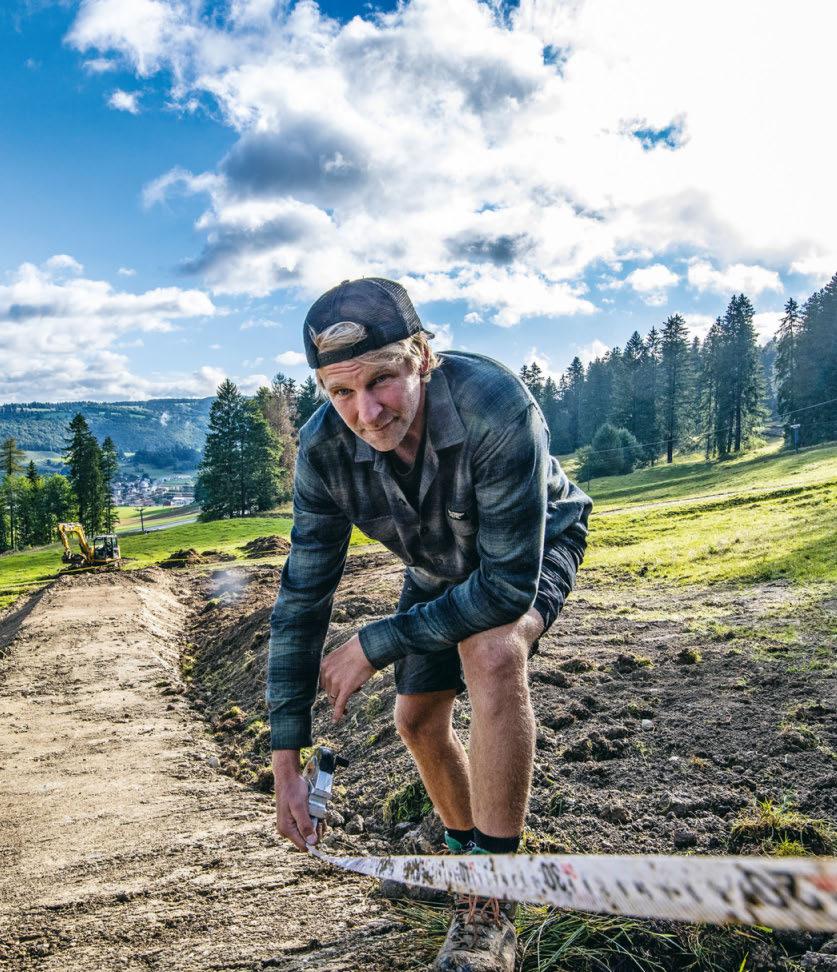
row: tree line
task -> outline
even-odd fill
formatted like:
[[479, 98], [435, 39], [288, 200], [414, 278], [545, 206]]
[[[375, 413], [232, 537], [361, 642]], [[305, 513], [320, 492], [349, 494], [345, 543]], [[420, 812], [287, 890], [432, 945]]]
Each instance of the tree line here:
[[[653, 326], [644, 339], [636, 330], [623, 348], [616, 347], [589, 363], [586, 369], [577, 356], [556, 382], [536, 364], [524, 365], [519, 375], [541, 406], [550, 428], [553, 450], [559, 454], [581, 451], [580, 478], [629, 471], [640, 463], [672, 462], [675, 453], [702, 450], [706, 458], [724, 458], [739, 452], [754, 440], [770, 414], [768, 391], [774, 382], [778, 388], [778, 410], [787, 428], [795, 418], [803, 422], [804, 408], [837, 396], [837, 369], [835, 347], [837, 331], [837, 275], [828, 286], [810, 298], [800, 312], [795, 301], [789, 300], [778, 332], [774, 375], [765, 374], [765, 357], [757, 342], [752, 301], [744, 294], [733, 295], [723, 315], [716, 318], [704, 339], [690, 338], [685, 320], [679, 313], [666, 318], [659, 329]], [[807, 410], [805, 444], [833, 436], [837, 428], [837, 406], [833, 402], [828, 412], [821, 406]]]
[[229, 378], [221, 384], [210, 408], [209, 427], [196, 485], [195, 499], [202, 507], [201, 520], [243, 516], [270, 509], [292, 496], [297, 431], [320, 405], [316, 383], [310, 375], [301, 385], [280, 373], [275, 376], [270, 385], [259, 388], [253, 398], [245, 397]]
[[777, 410], [787, 431], [797, 426], [799, 444], [808, 445], [837, 437], [837, 273], [827, 285], [809, 297], [802, 307], [792, 298], [786, 303], [776, 338], [775, 372], [777, 387]]
[[0, 443], [0, 467], [3, 477], [0, 487], [0, 552], [51, 543], [58, 538], [58, 524], [67, 521], [80, 521], [88, 536], [113, 531], [119, 519], [112, 498], [112, 486], [118, 467], [117, 451], [111, 437], [106, 437], [101, 446], [91, 432], [83, 415], [79, 413], [71, 421], [67, 429], [68, 438], [65, 444], [65, 459], [70, 473], [40, 476], [33, 461], [25, 465], [25, 455], [12, 436]]

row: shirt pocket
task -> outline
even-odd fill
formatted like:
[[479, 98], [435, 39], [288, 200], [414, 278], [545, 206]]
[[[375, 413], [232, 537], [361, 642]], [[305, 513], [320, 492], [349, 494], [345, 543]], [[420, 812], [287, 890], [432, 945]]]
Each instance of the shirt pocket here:
[[478, 529], [478, 524], [473, 510], [468, 507], [448, 506], [446, 509], [446, 521], [451, 531], [457, 539], [467, 540], [475, 535]]

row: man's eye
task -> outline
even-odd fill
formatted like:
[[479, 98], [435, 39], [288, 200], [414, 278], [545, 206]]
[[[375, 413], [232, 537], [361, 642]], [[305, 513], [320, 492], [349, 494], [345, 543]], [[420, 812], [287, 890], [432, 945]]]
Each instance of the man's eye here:
[[379, 375], [373, 380], [373, 384], [379, 383], [383, 381], [388, 380], [390, 377], [390, 375]]
[[350, 394], [350, 389], [341, 388], [333, 391], [332, 393], [333, 397], [345, 397]]

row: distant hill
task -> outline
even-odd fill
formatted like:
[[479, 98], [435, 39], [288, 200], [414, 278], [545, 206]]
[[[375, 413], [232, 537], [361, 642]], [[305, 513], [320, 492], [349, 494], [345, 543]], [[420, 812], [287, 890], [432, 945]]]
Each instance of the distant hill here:
[[164, 399], [130, 402], [107, 403], [84, 401], [64, 403], [48, 403], [38, 402], [0, 405], [0, 441], [13, 436], [20, 448], [29, 451], [60, 453], [64, 451], [68, 424], [74, 415], [81, 412], [100, 443], [109, 435], [120, 452], [155, 451], [179, 449], [203, 449], [208, 423], [209, 412], [213, 397], [199, 399]]

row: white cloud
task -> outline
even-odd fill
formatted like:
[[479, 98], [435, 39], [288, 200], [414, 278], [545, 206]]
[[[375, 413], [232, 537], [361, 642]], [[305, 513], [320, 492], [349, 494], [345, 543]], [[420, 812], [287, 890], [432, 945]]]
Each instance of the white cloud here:
[[267, 319], [248, 319], [241, 323], [240, 328], [241, 331], [257, 328], [264, 328], [268, 329], [272, 328], [276, 328], [280, 326], [279, 322]]
[[576, 353], [585, 367], [597, 358], [601, 358], [610, 351], [610, 347], [599, 339], [594, 339], [591, 343], [576, 348]]
[[118, 272], [119, 275], [128, 277], [132, 277], [136, 275], [136, 270], [132, 268], [124, 267], [119, 267]]
[[479, 313], [471, 311], [465, 314], [464, 317], [464, 322], [470, 324], [478, 324], [483, 323], [483, 318]]
[[635, 269], [625, 278], [625, 282], [637, 293], [641, 295], [644, 302], [653, 306], [661, 306], [667, 302], [667, 289], [677, 285], [681, 277], [662, 264], [658, 263], [645, 267]]
[[217, 343], [212, 343], [214, 344], [209, 345], [209, 349], [212, 350], [220, 350], [222, 349], [222, 345]]
[[762, 312], [754, 314], [753, 321], [759, 343], [764, 344], [770, 341], [775, 335], [784, 312], [778, 311], [772, 311], [770, 312]]
[[117, 70], [118, 64], [113, 60], [105, 58], [94, 58], [83, 61], [82, 67], [88, 72], [92, 74], [99, 74], [108, 73]]
[[140, 113], [139, 98], [140, 96], [138, 92], [127, 92], [117, 88], [110, 96], [108, 100], [108, 105], [112, 108], [130, 113], [136, 115]]
[[52, 276], [55, 277], [65, 271], [70, 274], [81, 274], [84, 269], [82, 264], [81, 264], [71, 256], [66, 254], [57, 254], [47, 259], [44, 265], [44, 270]]
[[828, 282], [837, 272], [837, 252], [825, 255], [811, 254], [792, 263], [791, 271], [810, 276], [814, 278], [817, 284], [822, 285]]
[[430, 341], [431, 345], [435, 351], [451, 350], [454, 346], [454, 337], [452, 329], [449, 324], [438, 324], [425, 322], [425, 326], [429, 331], [433, 332], [434, 336]]
[[692, 338], [696, 336], [702, 341], [704, 340], [715, 319], [712, 315], [693, 313], [683, 315]]
[[157, 375], [145, 379], [132, 374], [127, 357], [114, 349], [126, 350], [137, 333], [171, 331], [176, 321], [215, 315], [215, 308], [209, 297], [201, 291], [167, 287], [134, 294], [114, 289], [109, 282], [84, 278], [82, 265], [70, 256], [63, 254], [52, 257], [40, 266], [25, 262], [8, 276], [8, 282], [0, 285], [0, 401], [145, 398], [160, 395], [205, 393], [201, 375]]
[[687, 273], [689, 285], [701, 292], [709, 291], [726, 296], [742, 292], [753, 298], [765, 291], [782, 292], [783, 285], [777, 272], [755, 265], [734, 264], [723, 270], [716, 270], [708, 261], [696, 260], [690, 264]]
[[[779, 273], [805, 253], [832, 253], [837, 203], [829, 193], [832, 132], [820, 119], [837, 19], [834, 4], [806, 4], [804, 17], [782, 0], [712, 0], [687, 6], [662, 0], [523, 0], [516, 6], [470, 0], [412, 0], [385, 14], [369, 13], [343, 24], [326, 18], [313, 2], [230, 1], [226, 18], [205, 16], [203, 5], [182, 0], [83, 0], [67, 42], [91, 56], [118, 59], [142, 78], [164, 68], [172, 79], [171, 102], [188, 110], [210, 98], [239, 141], [211, 172], [164, 172], [145, 192], [149, 204], [181, 191], [205, 195], [208, 205], [196, 228], [205, 236], [204, 251], [185, 265], [220, 293], [266, 294], [287, 287], [308, 299], [345, 277], [377, 273], [407, 280], [422, 300], [462, 298], [471, 312], [506, 327], [529, 316], [585, 314], [594, 308], [579, 285], [586, 270], [632, 261], [658, 262], [674, 252], [705, 262], [709, 253], [722, 269], [689, 269], [689, 281], [701, 291], [779, 292]], [[787, 141], [789, 131], [806, 133], [805, 175]], [[669, 285], [638, 291], [649, 302], [661, 301]], [[559, 64], [543, 63], [545, 44], [564, 52]], [[706, 71], [707, 50], [724, 71]]]
[[287, 366], [298, 366], [306, 364], [306, 358], [304, 354], [299, 352], [289, 350], [281, 353], [274, 358], [274, 362]]

